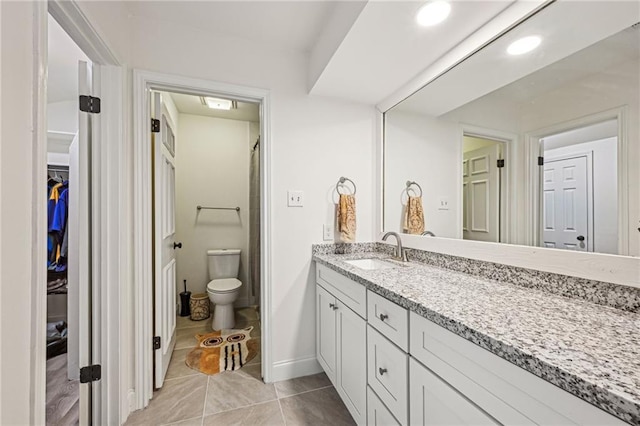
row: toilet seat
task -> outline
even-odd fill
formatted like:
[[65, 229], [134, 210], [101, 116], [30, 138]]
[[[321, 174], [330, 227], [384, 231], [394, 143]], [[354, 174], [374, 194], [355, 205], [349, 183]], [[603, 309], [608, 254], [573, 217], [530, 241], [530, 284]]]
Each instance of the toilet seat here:
[[241, 287], [242, 282], [235, 278], [227, 278], [225, 279], [215, 279], [210, 281], [207, 286], [207, 292], [224, 293], [233, 292]]

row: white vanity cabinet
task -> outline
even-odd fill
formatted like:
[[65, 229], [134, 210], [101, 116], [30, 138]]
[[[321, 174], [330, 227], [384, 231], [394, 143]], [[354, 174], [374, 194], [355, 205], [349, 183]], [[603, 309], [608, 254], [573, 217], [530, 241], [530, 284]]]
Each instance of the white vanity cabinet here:
[[[355, 299], [345, 295], [344, 291], [338, 290], [338, 283], [327, 283], [327, 268], [317, 264], [316, 307], [316, 319], [317, 359], [332, 382], [357, 424], [366, 425], [366, 373], [366, 320], [348, 306], [363, 306], [362, 312], [366, 315], [366, 292], [362, 292], [360, 298], [357, 291], [350, 293]], [[351, 281], [355, 285], [365, 289], [361, 285]], [[348, 278], [340, 276], [343, 280]]]

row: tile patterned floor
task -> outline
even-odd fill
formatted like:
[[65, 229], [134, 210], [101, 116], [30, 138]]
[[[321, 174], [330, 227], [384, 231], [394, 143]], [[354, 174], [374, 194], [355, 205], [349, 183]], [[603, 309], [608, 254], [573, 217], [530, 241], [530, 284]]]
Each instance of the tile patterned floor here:
[[[131, 425], [292, 425], [328, 425], [335, 426], [355, 424], [332, 384], [324, 373], [270, 384], [263, 383], [261, 377], [260, 354], [240, 370], [208, 376], [191, 369], [185, 365], [185, 357], [195, 344], [195, 334], [209, 332], [211, 321], [195, 322], [179, 317], [177, 323], [177, 341], [163, 388], [154, 393], [154, 397], [147, 408], [131, 414], [126, 424]], [[260, 339], [260, 328], [259, 317], [254, 309], [244, 308], [236, 311], [236, 329], [252, 325], [254, 329], [251, 334], [255, 338]]]

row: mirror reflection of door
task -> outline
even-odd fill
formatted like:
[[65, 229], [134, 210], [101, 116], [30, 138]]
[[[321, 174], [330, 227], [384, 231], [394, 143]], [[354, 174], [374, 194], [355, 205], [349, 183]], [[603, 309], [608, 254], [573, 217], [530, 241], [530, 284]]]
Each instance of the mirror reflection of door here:
[[545, 137], [541, 141], [544, 147], [544, 163], [542, 171], [541, 218], [541, 246], [563, 249], [614, 254], [618, 254], [618, 192], [617, 139], [618, 123], [616, 119], [603, 122]]
[[494, 140], [464, 135], [463, 141], [463, 239], [494, 242], [500, 242], [501, 214], [500, 202], [501, 198], [501, 168], [498, 164], [498, 159], [502, 159], [502, 143]]

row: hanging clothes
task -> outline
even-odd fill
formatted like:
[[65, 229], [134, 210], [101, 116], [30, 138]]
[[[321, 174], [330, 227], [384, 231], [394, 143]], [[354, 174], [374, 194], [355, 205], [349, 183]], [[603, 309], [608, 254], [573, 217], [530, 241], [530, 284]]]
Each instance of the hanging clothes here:
[[68, 216], [68, 181], [53, 184], [50, 190], [48, 202], [48, 259], [47, 263], [48, 269], [60, 272], [66, 270], [66, 256], [61, 262], [62, 252], [62, 248], [66, 231], [66, 227]]

